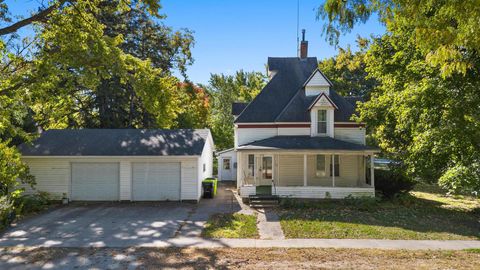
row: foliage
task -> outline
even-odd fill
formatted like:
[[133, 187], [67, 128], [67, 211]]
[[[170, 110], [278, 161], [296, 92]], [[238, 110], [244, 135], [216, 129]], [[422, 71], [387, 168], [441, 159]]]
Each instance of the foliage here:
[[214, 238], [258, 238], [258, 233], [256, 223], [256, 216], [252, 215], [248, 215], [235, 213], [236, 214], [217, 214], [210, 217], [202, 233], [203, 237]]
[[0, 188], [1, 196], [6, 195], [14, 191], [19, 184], [18, 178], [22, 183], [33, 186], [35, 182], [33, 177], [29, 173], [29, 169], [20, 159], [20, 155], [14, 147], [9, 146], [5, 143], [0, 141]]
[[10, 224], [14, 219], [16, 215], [13, 201], [7, 196], [3, 195], [1, 196], [0, 197], [0, 230], [10, 225]]
[[407, 193], [413, 189], [415, 183], [412, 179], [407, 177], [400, 169], [396, 168], [389, 170], [375, 170], [375, 189], [380, 192], [385, 197], [390, 199], [399, 194]]
[[475, 196], [480, 196], [480, 164], [476, 163], [469, 166], [460, 165], [456, 165], [450, 168], [440, 177], [439, 181], [439, 185], [443, 188], [448, 190], [453, 193], [469, 193]]
[[186, 82], [178, 84], [178, 93], [180, 97], [180, 104], [183, 105], [179, 108], [180, 112], [176, 121], [176, 128], [205, 128], [207, 125], [209, 114], [211, 109], [210, 98], [208, 94], [204, 88], [196, 85], [190, 82]]
[[51, 198], [49, 194], [45, 192], [37, 192], [39, 193], [28, 195], [24, 195], [15, 200], [14, 205], [18, 212], [22, 214], [26, 214], [39, 212], [47, 208], [51, 203]]
[[345, 49], [340, 48], [338, 53], [336, 56], [319, 61], [319, 69], [333, 82], [333, 89], [344, 96], [353, 96], [360, 97], [364, 100], [368, 100], [369, 94], [377, 84], [376, 80], [368, 75], [366, 71], [365, 56], [366, 50], [368, 47], [368, 42], [364, 39], [359, 38], [357, 42], [361, 49], [353, 53], [349, 46]]
[[232, 102], [250, 102], [259, 93], [266, 83], [266, 76], [258, 72], [247, 72], [240, 70], [235, 73], [235, 75], [212, 74], [209, 82], [208, 91], [212, 99], [212, 108], [211, 117], [209, 122], [217, 149], [221, 150], [233, 147], [234, 140], [232, 106]]
[[480, 50], [480, 40], [477, 31], [480, 27], [480, 21], [473, 19], [480, 17], [480, 6], [476, 0], [458, 1], [443, 1], [429, 0], [425, 1], [407, 0], [326, 0], [318, 10], [317, 18], [328, 19], [324, 29], [330, 42], [336, 44], [341, 33], [349, 31], [357, 24], [366, 22], [372, 14], [378, 15], [379, 20], [386, 25], [388, 31], [394, 33], [401, 29], [409, 29], [404, 33], [412, 43], [412, 46], [420, 51], [424, 60], [429, 64], [439, 68], [440, 72], [445, 76], [449, 76], [455, 73], [466, 74], [468, 70], [476, 70], [478, 66], [475, 58], [471, 55]]

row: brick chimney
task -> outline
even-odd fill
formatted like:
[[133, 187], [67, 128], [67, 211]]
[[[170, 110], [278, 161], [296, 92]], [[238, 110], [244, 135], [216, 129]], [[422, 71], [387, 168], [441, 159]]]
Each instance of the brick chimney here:
[[302, 40], [300, 44], [300, 58], [307, 58], [308, 54], [308, 41], [305, 40], [305, 29], [302, 29]]

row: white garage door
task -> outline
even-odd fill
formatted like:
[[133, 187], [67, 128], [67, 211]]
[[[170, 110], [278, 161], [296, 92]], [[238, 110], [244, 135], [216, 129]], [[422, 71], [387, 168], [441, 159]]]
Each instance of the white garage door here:
[[72, 163], [72, 200], [99, 201], [114, 201], [119, 199], [119, 163]]
[[171, 200], [175, 201], [180, 200], [180, 163], [133, 163], [132, 194], [134, 201], [156, 201]]

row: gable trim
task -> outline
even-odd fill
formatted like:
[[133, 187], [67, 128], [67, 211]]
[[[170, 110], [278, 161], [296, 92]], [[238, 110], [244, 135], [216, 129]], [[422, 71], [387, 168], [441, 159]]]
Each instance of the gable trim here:
[[333, 85], [331, 81], [327, 78], [319, 68], [317, 68], [310, 76], [303, 85], [303, 87], [306, 87], [307, 85], [317, 72], [319, 72], [322, 77], [327, 81], [330, 87], [334, 86]]
[[338, 110], [338, 108], [336, 104], [324, 93], [321, 93], [321, 94], [316, 97], [318, 98], [315, 98], [315, 99], [311, 104], [308, 109], [309, 110], [311, 110], [319, 100], [320, 100], [322, 96], [325, 96], [326, 98], [334, 108]]

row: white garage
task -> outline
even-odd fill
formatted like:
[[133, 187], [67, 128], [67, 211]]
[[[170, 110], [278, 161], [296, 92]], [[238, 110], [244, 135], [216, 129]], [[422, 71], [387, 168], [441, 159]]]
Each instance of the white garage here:
[[76, 201], [115, 201], [119, 200], [119, 163], [72, 163], [71, 166], [72, 175], [71, 194], [71, 200]]
[[132, 163], [132, 200], [137, 201], [157, 201], [161, 200], [178, 201], [181, 197], [181, 174], [180, 176], [181, 165], [178, 163]]
[[[37, 191], [44, 191], [59, 199], [64, 196], [73, 201], [199, 201], [201, 194], [201, 180], [212, 176], [214, 143], [209, 129], [151, 130], [123, 129], [69, 129], [67, 130], [47, 130], [31, 144], [23, 144], [19, 146], [22, 158], [30, 168], [30, 172], [35, 178]], [[26, 187], [27, 193], [35, 191]]]

